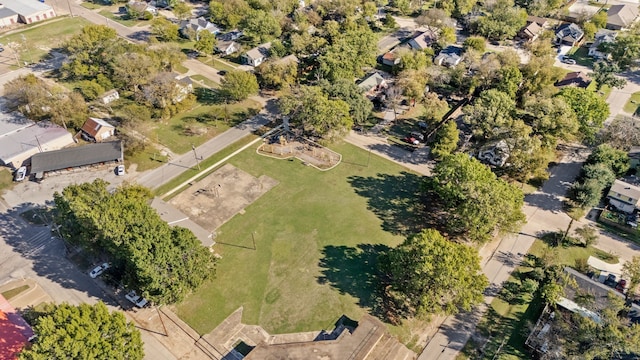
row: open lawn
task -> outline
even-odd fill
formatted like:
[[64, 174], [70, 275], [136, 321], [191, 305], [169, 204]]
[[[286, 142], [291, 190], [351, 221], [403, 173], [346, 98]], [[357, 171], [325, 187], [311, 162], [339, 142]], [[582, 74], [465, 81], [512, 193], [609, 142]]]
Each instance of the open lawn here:
[[[466, 356], [461, 358], [504, 359], [518, 359], [529, 358], [524, 343], [528, 335], [529, 325], [535, 324], [544, 306], [540, 299], [522, 291], [519, 287], [532, 269], [531, 263], [526, 262], [517, 268], [505, 284], [498, 297], [494, 299], [488, 311], [478, 325], [478, 330], [487, 340], [479, 344], [470, 341], [462, 351]], [[574, 267], [577, 259], [586, 260], [591, 255], [610, 263], [618, 263], [618, 258], [593, 247], [567, 246], [551, 247], [542, 240], [536, 240], [531, 248], [528, 255], [538, 259], [545, 258], [552, 264], [562, 265]], [[484, 347], [484, 356], [479, 355], [478, 349]]]
[[12, 188], [14, 184], [13, 179], [13, 174], [8, 168], [4, 167], [0, 169], [0, 195], [5, 189], [9, 189]]
[[123, 25], [128, 27], [132, 27], [146, 22], [144, 20], [130, 19], [126, 19], [121, 15], [115, 13], [114, 11], [117, 11], [117, 7], [113, 7], [114, 10], [99, 10], [99, 14], [107, 18], [107, 19], [115, 21]]
[[628, 113], [635, 114], [640, 106], [640, 92], [637, 92], [632, 94], [630, 98], [625, 105], [623, 109], [624, 111]]
[[203, 105], [195, 108], [188, 112], [183, 113], [173, 117], [169, 121], [158, 123], [153, 132], [152, 139], [157, 139], [159, 143], [169, 148], [173, 153], [182, 154], [191, 150], [192, 145], [198, 146], [208, 140], [232, 126], [246, 119], [259, 111], [260, 105], [254, 101], [249, 99], [244, 101], [228, 105], [220, 104]]
[[589, 51], [587, 46], [576, 47], [572, 48], [569, 53], [570, 58], [574, 59], [578, 65], [586, 66], [592, 68], [594, 62], [594, 58], [588, 55], [588, 51]]
[[[343, 162], [331, 171], [321, 172], [298, 161], [280, 160], [257, 155], [253, 146], [230, 160], [233, 165], [254, 176], [266, 175], [278, 181], [278, 185], [217, 230], [214, 248], [222, 257], [218, 264], [216, 278], [206, 284], [176, 307], [179, 316], [202, 334], [209, 332], [240, 306], [244, 306], [244, 323], [261, 325], [270, 333], [285, 333], [333, 328], [335, 322], [343, 313], [356, 320], [375, 305], [375, 266], [379, 253], [401, 242], [405, 234], [417, 230], [413, 221], [419, 202], [418, 189], [422, 178], [385, 159], [373, 156], [367, 166], [368, 152], [347, 144], [339, 144], [331, 148], [343, 155]], [[413, 340], [407, 328], [391, 328], [392, 332], [407, 343]], [[257, 249], [253, 249], [253, 238]]]
[[0, 42], [6, 46], [17, 50], [22, 62], [37, 62], [45, 58], [51, 49], [57, 47], [76, 34], [80, 33], [83, 26], [90, 24], [89, 22], [81, 17], [74, 17], [72, 18], [56, 18], [43, 23], [39, 23], [31, 25], [27, 25], [25, 30], [6, 35], [0, 36]]
[[235, 66], [230, 64], [226, 61], [223, 61], [215, 57], [209, 56], [205, 57], [198, 57], [197, 60], [218, 70], [231, 71], [237, 70]]

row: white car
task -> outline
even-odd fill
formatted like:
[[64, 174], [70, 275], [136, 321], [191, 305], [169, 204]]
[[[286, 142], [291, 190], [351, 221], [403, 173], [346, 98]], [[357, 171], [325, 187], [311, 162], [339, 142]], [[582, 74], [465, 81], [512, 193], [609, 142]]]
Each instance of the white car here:
[[115, 168], [115, 172], [117, 176], [120, 176], [125, 175], [125, 166], [123, 165], [119, 165]]
[[23, 167], [18, 168], [14, 174], [14, 181], [19, 182], [24, 180], [26, 176], [27, 172], [27, 168], [25, 166], [21, 166]]
[[140, 308], [142, 308], [147, 305], [148, 301], [144, 298], [136, 294], [135, 290], [131, 291], [125, 295], [125, 298], [131, 302], [136, 306]]
[[107, 263], [104, 263], [96, 267], [89, 273], [90, 277], [95, 279], [97, 277], [102, 274], [105, 270], [106, 270], [111, 266]]

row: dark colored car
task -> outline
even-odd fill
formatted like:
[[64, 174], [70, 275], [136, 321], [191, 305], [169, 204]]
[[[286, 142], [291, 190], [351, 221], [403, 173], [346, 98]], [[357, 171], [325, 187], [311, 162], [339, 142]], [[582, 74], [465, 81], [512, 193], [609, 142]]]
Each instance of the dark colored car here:
[[609, 274], [606, 279], [605, 278], [604, 284], [611, 287], [616, 287], [617, 283], [618, 283], [616, 275], [612, 274]]
[[615, 287], [616, 290], [622, 293], [625, 293], [627, 290], [628, 284], [626, 280], [625, 279], [621, 279], [617, 284]]

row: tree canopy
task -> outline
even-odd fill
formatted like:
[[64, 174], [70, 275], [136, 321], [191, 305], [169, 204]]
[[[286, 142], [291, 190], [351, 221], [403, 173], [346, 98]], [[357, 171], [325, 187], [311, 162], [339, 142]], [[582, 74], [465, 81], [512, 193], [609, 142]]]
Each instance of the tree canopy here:
[[479, 19], [477, 25], [478, 32], [485, 37], [491, 39], [502, 40], [514, 37], [520, 29], [526, 25], [527, 13], [525, 10], [515, 6], [512, 0], [497, 0], [489, 10], [488, 14]]
[[236, 101], [240, 101], [246, 99], [251, 95], [254, 95], [258, 93], [259, 87], [256, 76], [250, 72], [239, 70], [232, 71], [229, 71], [222, 80], [220, 91], [222, 95], [231, 100]]
[[65, 303], [59, 305], [47, 304], [42, 311], [32, 310], [30, 315], [33, 329], [37, 339], [31, 347], [23, 349], [18, 358], [22, 360], [69, 359], [141, 360], [144, 356], [143, 345], [139, 330], [120, 312], [109, 312], [104, 303], [100, 302], [94, 305], [84, 304], [76, 306]]
[[605, 100], [596, 93], [587, 89], [575, 87], [565, 87], [559, 94], [574, 111], [579, 122], [579, 132], [585, 140], [592, 141], [595, 137], [595, 135], [599, 132], [610, 112], [609, 107]]
[[477, 242], [484, 242], [489, 240], [495, 231], [512, 231], [524, 221], [525, 217], [521, 209], [524, 203], [524, 196], [520, 189], [498, 178], [488, 167], [466, 154], [458, 153], [447, 157], [435, 166], [432, 178], [428, 180], [428, 188], [431, 194], [435, 196], [442, 212], [438, 214], [441, 222], [450, 235]]
[[484, 289], [489, 285], [487, 278], [481, 272], [478, 252], [474, 248], [452, 242], [443, 237], [437, 230], [429, 229], [410, 237], [397, 247], [389, 251], [387, 255], [382, 259], [382, 273], [389, 277], [390, 287], [387, 291], [395, 304], [397, 311], [403, 316], [417, 316], [427, 314], [454, 314], [460, 311], [469, 311], [473, 305], [482, 302]]
[[56, 192], [54, 196], [57, 212], [57, 223], [61, 225], [60, 232], [69, 241], [97, 254], [106, 254], [111, 261], [115, 273], [121, 275], [122, 284], [131, 289], [140, 290], [145, 297], [156, 303], [166, 304], [180, 301], [187, 294], [213, 275], [215, 262], [213, 255], [207, 248], [203, 247], [190, 230], [183, 228], [169, 226], [149, 204], [151, 197], [149, 190], [137, 185], [129, 185], [121, 186], [111, 193], [107, 189], [108, 183], [98, 178], [95, 182], [67, 186], [61, 194]]

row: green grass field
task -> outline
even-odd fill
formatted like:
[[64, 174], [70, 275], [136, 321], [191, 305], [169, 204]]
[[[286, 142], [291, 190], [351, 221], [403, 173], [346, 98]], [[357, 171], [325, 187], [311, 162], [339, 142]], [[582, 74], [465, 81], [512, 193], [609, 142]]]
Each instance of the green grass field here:
[[197, 107], [190, 111], [175, 116], [168, 121], [159, 123], [153, 131], [152, 139], [157, 139], [161, 144], [170, 148], [174, 153], [181, 154], [191, 150], [192, 145], [198, 146], [206, 141], [223, 132], [233, 125], [245, 120], [260, 109], [260, 105], [254, 101], [249, 99], [244, 101], [227, 105], [226, 109], [228, 122], [224, 122], [225, 112], [225, 105], [205, 105]]
[[[247, 208], [244, 214], [236, 216], [217, 230], [215, 249], [222, 257], [218, 265], [216, 278], [206, 284], [176, 307], [179, 316], [202, 334], [209, 332], [238, 307], [244, 306], [244, 323], [261, 325], [271, 333], [285, 333], [333, 328], [334, 322], [343, 314], [357, 320], [374, 304], [375, 266], [378, 252], [402, 241], [404, 234], [415, 230], [414, 217], [419, 202], [417, 194], [421, 177], [407, 172], [400, 166], [373, 155], [367, 168], [368, 152], [347, 144], [331, 147], [343, 155], [343, 162], [331, 171], [321, 172], [298, 161], [279, 160], [257, 155], [253, 146], [232, 159], [230, 163], [255, 176], [268, 175], [280, 183]], [[392, 332], [406, 342], [411, 342], [410, 330], [403, 328], [391, 328]], [[253, 250], [252, 235], [255, 239], [257, 250]]]
[[14, 184], [13, 179], [13, 174], [8, 168], [4, 167], [0, 169], [0, 195], [5, 189], [9, 189], [12, 188]]
[[630, 98], [627, 102], [624, 107], [624, 111], [633, 114], [635, 114], [640, 106], [640, 92], [635, 92], [637, 93], [632, 94]]
[[0, 42], [6, 46], [17, 49], [21, 62], [37, 62], [43, 59], [48, 53], [49, 49], [57, 47], [74, 35], [80, 33], [83, 26], [90, 24], [88, 21], [80, 17], [75, 17], [71, 18], [53, 19], [45, 23], [39, 23], [28, 26], [25, 30], [13, 33], [8, 35], [0, 36]]
[[120, 15], [116, 15], [113, 11], [104, 9], [106, 10], [101, 10], [100, 9], [99, 14], [109, 19], [117, 22], [123, 25], [128, 27], [132, 27], [144, 22], [143, 20], [131, 19], [125, 19]]

